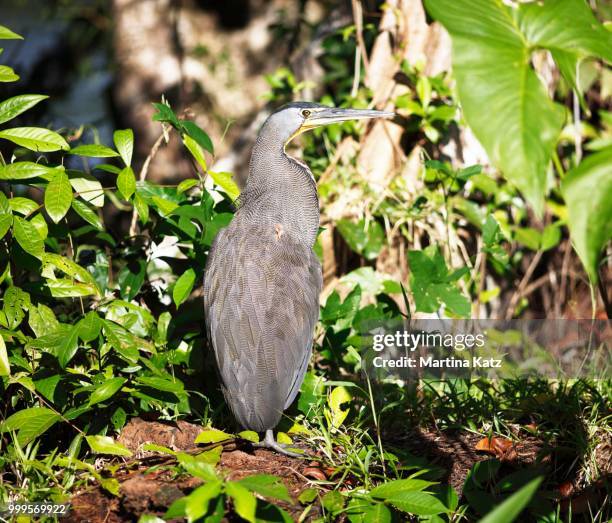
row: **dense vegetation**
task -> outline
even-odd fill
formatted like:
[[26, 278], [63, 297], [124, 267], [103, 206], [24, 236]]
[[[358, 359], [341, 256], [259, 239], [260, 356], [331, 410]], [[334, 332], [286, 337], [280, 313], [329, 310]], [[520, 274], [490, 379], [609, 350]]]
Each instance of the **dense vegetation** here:
[[[314, 358], [297, 401], [280, 427], [279, 440], [317, 451], [311, 485], [292, 500], [280, 475], [258, 474], [234, 480], [217, 467], [224, 447], [236, 440], [257, 441], [258, 435], [236, 428], [222, 400], [204, 336], [200, 288], [208, 250], [216, 233], [230, 222], [240, 190], [230, 174], [209, 169], [216, 154], [210, 136], [191, 119], [175, 112], [166, 99], [154, 104], [162, 136], [136, 174], [134, 152], [138, 138], [131, 129], [115, 130], [112, 144], [82, 143], [83, 130], [12, 126], [12, 121], [48, 97], [25, 93], [0, 102], [0, 139], [15, 144], [0, 166], [0, 389], [4, 399], [0, 413], [0, 500], [68, 502], [76, 492], [96, 484], [109, 498], [122, 496], [118, 474], [126, 467], [150, 468], [145, 459], [116, 440], [130, 419], [187, 420], [206, 428], [195, 440], [203, 450], [197, 454], [150, 443], [144, 450], [160, 458], [150, 469], [162, 468], [176, 478], [193, 476], [203, 483], [163, 509], [129, 515], [146, 523], [185, 517], [190, 521], [221, 521], [226, 513], [250, 521], [291, 521], [297, 511], [307, 518], [361, 522], [406, 520], [507, 522], [519, 516], [536, 521], [606, 520], [610, 466], [610, 380], [486, 379], [372, 383], [361, 374], [363, 322], [433, 313], [452, 318], [534, 315], [526, 290], [536, 283], [534, 273], [541, 259], [568, 258], [571, 242], [583, 265], [576, 300], [587, 294], [588, 316], [597, 316], [598, 298], [607, 306], [609, 240], [612, 235], [612, 111], [589, 105], [591, 92], [609, 89], [612, 34], [581, 0], [556, 0], [510, 7], [498, 1], [426, 1], [429, 14], [444, 25], [453, 39], [453, 72], [427, 77], [421, 64], [398, 63], [405, 91], [390, 101], [407, 138], [406, 152], [419, 145], [418, 190], [403, 176], [396, 176], [382, 192], [358, 174], [355, 155], [339, 152], [344, 143], [359, 143], [369, 128], [353, 121], [323, 129], [302, 138], [303, 156], [319, 181], [324, 228], [333, 228], [348, 260], [321, 308]], [[355, 25], [326, 37], [322, 62], [327, 74], [322, 104], [368, 107], [373, 93], [361, 83], [355, 91], [349, 67], [359, 41]], [[477, 443], [490, 459], [471, 459], [458, 493], [443, 464], [421, 450], [432, 444], [409, 433], [414, 428], [458, 435], [455, 441]], [[173, 185], [147, 182], [149, 164], [171, 136], [180, 138], [194, 176]], [[469, 126], [485, 149], [493, 166], [459, 165], [443, 151], [449, 135]], [[408, 245], [409, 278], [402, 282], [378, 269], [397, 240]], [[300, 83], [284, 68], [268, 78], [274, 106], [292, 98]], [[531, 64], [532, 54], [549, 51], [561, 76], [548, 93]], [[508, 454], [526, 442], [537, 447], [526, 462]], [[350, 212], [334, 213], [348, 192], [359, 205]], [[18, 81], [15, 71], [3, 64], [0, 82]], [[362, 36], [370, 46], [378, 31], [369, 24]], [[10, 29], [0, 26], [0, 39], [20, 39]], [[574, 100], [583, 109], [577, 121], [570, 103]], [[316, 254], [327, 255], [320, 237]]]

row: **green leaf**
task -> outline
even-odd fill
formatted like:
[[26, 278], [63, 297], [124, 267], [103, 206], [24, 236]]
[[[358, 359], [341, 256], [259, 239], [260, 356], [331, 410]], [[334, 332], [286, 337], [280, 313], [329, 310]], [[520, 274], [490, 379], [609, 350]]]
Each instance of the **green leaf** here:
[[2, 239], [13, 224], [13, 218], [12, 214], [0, 214], [0, 239]]
[[0, 131], [0, 138], [4, 138], [30, 150], [38, 152], [51, 152], [61, 150], [69, 150], [69, 146], [63, 137], [57, 133], [48, 129], [35, 127], [20, 127], [18, 128], [13, 128]]
[[11, 211], [19, 213], [25, 216], [32, 214], [37, 210], [38, 210], [39, 206], [36, 202], [28, 198], [20, 197], [14, 197], [9, 200], [9, 204]]
[[252, 431], [248, 430], [238, 432], [237, 436], [243, 439], [254, 443], [258, 443], [260, 440], [258, 435], [257, 432]]
[[249, 490], [267, 498], [272, 498], [288, 502], [292, 502], [286, 487], [278, 477], [266, 474], [258, 474], [260, 475], [247, 476], [237, 482]]
[[101, 328], [101, 323], [98, 314], [94, 311], [90, 311], [87, 315], [78, 322], [76, 326], [80, 338], [85, 342], [90, 342], [96, 339], [99, 335]]
[[179, 207], [179, 205], [171, 201], [159, 196], [153, 196], [152, 201], [154, 205], [160, 213], [162, 217], [167, 217], [175, 210]]
[[16, 216], [13, 219], [13, 230], [16, 240], [23, 250], [35, 257], [41, 259], [44, 252], [44, 243], [38, 232], [32, 223], [20, 217]]
[[[512, 8], [503, 3], [486, 0], [426, 0], [425, 4], [430, 14], [444, 25], [452, 36], [453, 70], [465, 118], [493, 162], [511, 182], [517, 186], [531, 203], [538, 214], [542, 214], [547, 171], [553, 148], [557, 141], [564, 118], [564, 110], [550, 99], [530, 63], [530, 47], [516, 25]], [[550, 25], [571, 25], [558, 17], [558, 22]]]
[[69, 154], [87, 157], [105, 158], [106, 157], [116, 157], [120, 155], [117, 152], [110, 148], [106, 146], [99, 144], [88, 144], [84, 145], [81, 145], [71, 149], [69, 152]]
[[391, 523], [392, 519], [391, 511], [382, 503], [371, 503], [362, 499], [354, 498], [349, 501], [346, 513], [351, 523]]
[[334, 388], [330, 394], [328, 402], [331, 413], [331, 425], [336, 428], [341, 426], [348, 415], [349, 409], [347, 408], [343, 409], [342, 406], [352, 400], [352, 396], [344, 386], [340, 386]]
[[0, 376], [10, 376], [11, 372], [10, 371], [10, 366], [6, 346], [3, 338], [0, 333]]
[[66, 214], [70, 208], [73, 197], [72, 188], [68, 176], [64, 171], [57, 170], [53, 173], [53, 177], [46, 188], [44, 198], [45, 208], [48, 214], [55, 223], [58, 223]]
[[204, 151], [197, 142], [188, 135], [183, 135], [183, 143], [185, 146], [202, 169], [205, 174], [208, 169]]
[[115, 130], [113, 137], [115, 145], [120, 154], [123, 161], [126, 167], [130, 167], [133, 153], [134, 137], [132, 129], [126, 129], [124, 130]]
[[179, 184], [177, 188], [177, 192], [180, 194], [187, 191], [188, 190], [199, 184], [199, 180], [195, 179], [187, 179], [185, 180], [184, 180]]
[[239, 516], [251, 523], [255, 523], [256, 499], [253, 494], [238, 482], [228, 481], [225, 485], [226, 493], [232, 498], [234, 505], [234, 509]]
[[177, 308], [189, 297], [193, 288], [195, 282], [196, 276], [195, 271], [191, 268], [190, 268], [182, 274], [178, 279], [174, 287], [172, 294], [174, 302]]
[[48, 98], [48, 96], [42, 95], [27, 94], [12, 97], [1, 102], [0, 105], [0, 124], [10, 120], [34, 106], [41, 101]]
[[47, 280], [46, 284], [53, 297], [58, 298], [66, 298], [90, 296], [99, 294], [97, 288], [91, 284], [74, 282], [72, 279], [60, 278], [53, 280]]
[[6, 27], [2, 25], [0, 25], [0, 40], [7, 39], [18, 39], [22, 40], [23, 38], [22, 36], [12, 31]]
[[43, 304], [39, 304], [35, 307], [31, 307], [28, 309], [29, 317], [29, 325], [38, 338], [57, 331], [59, 327], [59, 323], [55, 316], [52, 309]]
[[328, 511], [334, 513], [338, 512], [342, 510], [344, 505], [344, 498], [341, 493], [335, 490], [333, 490], [328, 492], [322, 497], [321, 502], [324, 508]]
[[72, 201], [71, 205], [74, 211], [84, 220], [100, 231], [104, 230], [104, 227], [97, 213], [86, 204], [76, 199]]
[[431, 494], [420, 491], [406, 491], [399, 492], [392, 496], [385, 498], [386, 502], [391, 504], [400, 510], [418, 516], [425, 516], [446, 513], [448, 510], [441, 501]]
[[77, 352], [78, 346], [78, 329], [75, 327], [71, 327], [67, 335], [63, 337], [59, 345], [55, 349], [55, 354], [62, 369], [64, 369]]
[[384, 244], [385, 236], [382, 226], [375, 220], [370, 221], [367, 227], [364, 218], [356, 222], [346, 219], [342, 219], [337, 222], [337, 227], [340, 233], [352, 250], [370, 260], [375, 259], [380, 252]]
[[602, 151], [586, 158], [575, 168], [568, 173], [562, 183], [562, 190], [568, 212], [568, 224], [573, 245], [593, 283], [598, 282], [598, 267], [602, 249], [612, 237], [612, 177], [612, 147], [608, 147]]
[[152, 105], [156, 108], [158, 112], [152, 116], [153, 121], [156, 121], [169, 123], [174, 126], [177, 130], [181, 130], [181, 124], [178, 119], [178, 118], [167, 103], [153, 103]]
[[187, 135], [197, 142], [203, 149], [214, 155], [214, 148], [212, 142], [210, 138], [195, 122], [189, 121], [182, 121], [181, 124], [183, 128]]
[[45, 432], [61, 419], [60, 415], [49, 408], [43, 407], [34, 407], [22, 410], [12, 415], [0, 424], [0, 432], [17, 432], [17, 438], [20, 445], [25, 445]]
[[139, 217], [140, 221], [145, 225], [149, 219], [149, 207], [144, 199], [137, 192], [134, 197], [134, 201], [133, 202]]
[[232, 438], [233, 436], [220, 430], [212, 428], [205, 428], [195, 439], [194, 443], [199, 444], [215, 443], [227, 440]]
[[78, 171], [75, 172], [71, 171], [69, 173], [70, 183], [80, 199], [96, 207], [103, 207], [104, 203], [104, 190], [99, 180], [92, 175]]
[[179, 381], [172, 381], [172, 380], [154, 376], [150, 377], [144, 376], [140, 376], [136, 378], [137, 382], [145, 386], [150, 387], [154, 389], [172, 393], [179, 394], [184, 392], [184, 385]]
[[127, 381], [125, 378], [119, 377], [115, 377], [105, 381], [94, 390], [89, 399], [89, 406], [105, 401], [117, 393]]
[[117, 187], [122, 196], [127, 200], [135, 193], [136, 189], [136, 181], [134, 173], [131, 167], [125, 167], [119, 174], [117, 178]]
[[122, 456], [128, 457], [132, 456], [132, 452], [124, 446], [116, 442], [109, 436], [94, 435], [92, 436], [86, 436], [86, 440], [92, 451], [96, 454], [104, 454]]
[[17, 162], [1, 166], [0, 167], [0, 180], [23, 180], [38, 177], [43, 177], [49, 180], [56, 172], [62, 169], [61, 168], [45, 166], [47, 165], [31, 162]]
[[210, 501], [221, 494], [222, 481], [211, 481], [197, 488], [187, 496], [185, 498], [185, 509], [184, 513], [189, 521], [197, 521], [208, 513]]
[[516, 519], [528, 504], [536, 492], [543, 478], [536, 478], [509, 497], [492, 511], [482, 518], [479, 523], [497, 523], [499, 522], [510, 523]]
[[0, 82], [14, 82], [19, 80], [19, 76], [16, 74], [12, 68], [5, 65], [0, 65]]
[[377, 498], [385, 499], [393, 496], [399, 493], [409, 491], [421, 491], [436, 483], [419, 479], [402, 479], [388, 482], [378, 486], [371, 490], [370, 495]]
[[229, 196], [231, 200], [235, 200], [240, 194], [240, 190], [237, 184], [233, 179], [233, 174], [226, 172], [218, 172], [208, 171], [207, 173], [212, 179], [214, 183], [222, 189]]

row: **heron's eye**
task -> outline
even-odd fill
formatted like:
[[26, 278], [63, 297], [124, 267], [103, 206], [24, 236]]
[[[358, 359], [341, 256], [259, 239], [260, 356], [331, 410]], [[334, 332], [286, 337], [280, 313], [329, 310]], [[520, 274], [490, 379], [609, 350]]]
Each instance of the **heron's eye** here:
[[301, 112], [302, 116], [306, 118], [310, 116], [311, 112], [310, 110], [304, 110]]

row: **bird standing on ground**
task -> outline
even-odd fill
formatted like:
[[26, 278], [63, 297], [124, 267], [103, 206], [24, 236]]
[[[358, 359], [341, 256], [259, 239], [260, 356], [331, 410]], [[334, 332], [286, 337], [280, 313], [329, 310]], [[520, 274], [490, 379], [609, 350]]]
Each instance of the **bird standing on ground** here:
[[294, 400], [300, 388], [312, 353], [313, 335], [319, 312], [319, 296], [322, 285], [321, 267], [313, 249], [319, 229], [319, 209], [316, 182], [307, 165], [285, 154], [285, 147], [295, 136], [318, 126], [350, 120], [393, 116], [393, 113], [369, 110], [338, 109], [307, 102], [296, 102], [284, 106], [269, 116], [259, 134], [252, 153], [246, 187], [240, 197], [239, 207], [231, 223], [219, 232], [210, 249], [204, 276], [204, 302], [208, 333], [216, 358], [224, 396], [239, 424], [246, 429], [266, 433], [262, 445], [285, 454], [294, 455], [274, 440], [273, 431], [284, 411]]

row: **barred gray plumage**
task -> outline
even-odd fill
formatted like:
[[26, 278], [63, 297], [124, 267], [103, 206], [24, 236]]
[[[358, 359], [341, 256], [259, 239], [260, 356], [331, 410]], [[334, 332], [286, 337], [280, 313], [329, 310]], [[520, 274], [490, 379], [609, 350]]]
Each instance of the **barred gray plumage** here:
[[308, 367], [319, 310], [319, 296], [322, 285], [321, 266], [313, 250], [319, 227], [319, 212], [316, 182], [307, 166], [286, 154], [285, 147], [293, 137], [316, 126], [356, 118], [371, 118], [393, 114], [367, 110], [335, 109], [307, 102], [288, 104], [271, 115], [262, 127], [252, 153], [247, 184], [240, 198], [239, 207], [231, 223], [219, 232], [210, 249], [204, 280], [204, 302], [208, 335], [215, 353], [224, 396], [239, 424], [247, 429], [266, 433], [264, 445], [294, 456], [274, 441], [272, 430], [296, 397]]

